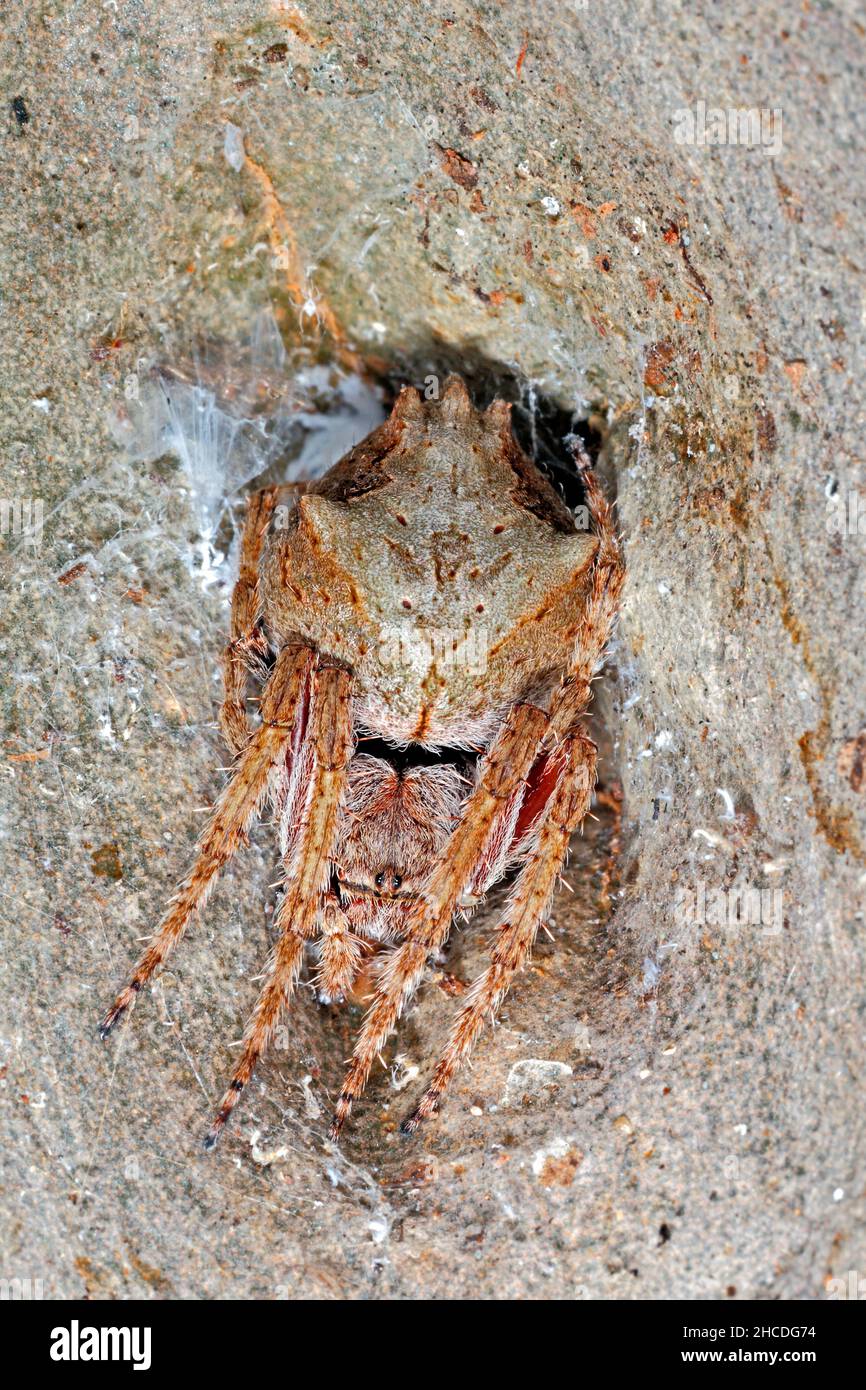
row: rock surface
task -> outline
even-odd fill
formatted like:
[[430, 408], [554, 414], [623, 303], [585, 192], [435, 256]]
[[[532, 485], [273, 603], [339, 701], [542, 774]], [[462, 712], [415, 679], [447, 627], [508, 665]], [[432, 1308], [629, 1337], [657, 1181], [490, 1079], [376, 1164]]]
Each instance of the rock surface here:
[[[53, 3], [8, 15], [4, 33], [3, 238], [5, 330], [0, 347], [4, 498], [43, 501], [42, 536], [17, 535], [3, 519], [3, 1242], [0, 1276], [42, 1279], [46, 1297], [824, 1297], [827, 1278], [864, 1268], [864, 797], [863, 488], [863, 29], [845, 7], [597, 5], [225, 5], [190, 2], [76, 9]], [[394, 1131], [428, 1075], [455, 1007], [454, 985], [479, 969], [488, 917], [475, 920], [430, 978], [340, 1152], [322, 1138], [358, 1017], [301, 999], [223, 1147], [208, 1158], [199, 1147], [267, 952], [275, 853], [263, 825], [117, 1043], [100, 1045], [95, 1022], [184, 868], [224, 758], [214, 725], [231, 560], [201, 574], [199, 498], [177, 461], [137, 462], [117, 444], [109, 419], [133, 408], [150, 362], [175, 359], [196, 335], [238, 345], [268, 304], [281, 324], [292, 411], [345, 399], [359, 373], [388, 387], [459, 368], [483, 397], [499, 388], [521, 402], [526, 427], [574, 415], [599, 429], [605, 475], [617, 492], [631, 577], [611, 667], [600, 688], [606, 751], [601, 818], [576, 845], [547, 938], [435, 1123], [408, 1145]], [[765, 123], [712, 146], [679, 141], [698, 106], [765, 110]], [[515, 1067], [548, 1062], [550, 1081], [513, 1101]]]

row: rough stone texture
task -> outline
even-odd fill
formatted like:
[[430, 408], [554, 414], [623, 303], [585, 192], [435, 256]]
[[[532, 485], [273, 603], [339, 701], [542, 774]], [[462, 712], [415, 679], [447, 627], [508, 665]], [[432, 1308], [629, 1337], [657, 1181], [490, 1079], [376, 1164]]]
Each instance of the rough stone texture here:
[[[42, 546], [3, 536], [3, 1277], [42, 1278], [47, 1297], [821, 1297], [828, 1277], [864, 1268], [863, 983], [864, 781], [863, 535], [832, 528], [834, 497], [864, 496], [862, 357], [863, 27], [846, 6], [646, 4], [261, 5], [188, 3], [14, 7], [4, 21], [2, 496], [45, 499]], [[100, 1046], [95, 1021], [185, 865], [224, 757], [214, 727], [228, 576], [205, 588], [190, 561], [197, 540], [194, 499], [177, 463], [133, 464], [121, 454], [107, 424], [135, 371], [198, 333], [238, 343], [263, 304], [274, 305], [295, 375], [321, 362], [395, 382], [458, 366], [487, 397], [495, 387], [595, 422], [604, 435], [603, 466], [617, 488], [631, 576], [612, 668], [604, 683], [607, 806], [573, 855], [551, 931], [438, 1121], [410, 1145], [393, 1132], [428, 1073], [456, 1003], [432, 975], [340, 1153], [322, 1139], [356, 1018], [302, 1000], [222, 1149], [208, 1158], [198, 1148], [266, 953], [274, 851], [263, 826], [117, 1044]], [[674, 112], [697, 104], [781, 109], [781, 149], [677, 144]], [[677, 905], [700, 887], [776, 889], [765, 924], [684, 923]], [[465, 980], [481, 964], [485, 918], [459, 937], [446, 968]], [[532, 1060], [557, 1066], [515, 1106], [515, 1064]]]

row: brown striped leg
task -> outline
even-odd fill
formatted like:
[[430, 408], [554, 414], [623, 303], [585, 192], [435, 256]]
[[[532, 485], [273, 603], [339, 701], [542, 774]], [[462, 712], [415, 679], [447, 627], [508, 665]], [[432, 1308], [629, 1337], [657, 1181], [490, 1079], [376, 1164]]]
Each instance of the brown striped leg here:
[[203, 906], [220, 870], [245, 842], [246, 832], [275, 776], [280, 774], [302, 732], [313, 653], [301, 648], [281, 651], [262, 697], [262, 724], [250, 739], [228, 783], [216, 803], [211, 820], [199, 842], [198, 853], [193, 868], [175, 893], [150, 945], [136, 965], [129, 983], [121, 992], [100, 1026], [101, 1037], [105, 1038], [123, 1013], [132, 1006], [138, 993], [178, 943], [194, 910]]
[[[596, 777], [596, 748], [577, 723], [591, 700], [592, 681], [601, 665], [618, 609], [625, 574], [611, 510], [583, 450], [578, 452], [577, 461], [583, 480], [587, 503], [600, 542], [584, 601], [582, 625], [575, 642], [574, 657], [551, 703], [550, 721], [542, 742], [549, 760], [557, 766], [557, 779], [537, 823], [538, 828], [510, 901], [508, 913], [498, 927], [490, 965], [474, 984], [459, 1015], [431, 1084], [415, 1113], [404, 1122], [403, 1131], [409, 1134], [434, 1111], [451, 1078], [471, 1048], [487, 1017], [495, 1014], [516, 973], [528, 958], [538, 929], [547, 916], [555, 882], [567, 852], [569, 837], [589, 809]], [[544, 767], [538, 783], [543, 787], [550, 779], [550, 772]]]
[[307, 738], [313, 747], [312, 774], [293, 847], [286, 864], [285, 893], [275, 921], [281, 935], [269, 963], [266, 981], [244, 1034], [242, 1054], [205, 1143], [206, 1149], [213, 1149], [258, 1060], [272, 1038], [282, 1010], [294, 990], [302, 962], [305, 943], [314, 937], [322, 896], [328, 884], [348, 766], [353, 747], [350, 676], [342, 670], [325, 667], [315, 671]]
[[525, 780], [533, 764], [548, 718], [543, 712], [525, 703], [514, 706], [482, 763], [479, 779], [466, 803], [459, 822], [443, 850], [423, 892], [422, 900], [407, 913], [405, 942], [394, 952], [383, 970], [375, 996], [360, 1031], [332, 1125], [331, 1136], [337, 1138], [356, 1098], [362, 1093], [374, 1061], [419, 982], [428, 956], [446, 943], [455, 907], [470, 883], [491, 836], [496, 833], [499, 818], [509, 811], [513, 794]]
[[408, 1135], [438, 1109], [440, 1098], [482, 1029], [486, 1018], [496, 1014], [516, 974], [528, 960], [539, 926], [546, 920], [557, 878], [566, 855], [571, 834], [584, 817], [590, 805], [596, 776], [596, 747], [582, 731], [568, 736], [552, 755], [557, 765], [557, 779], [541, 820], [535, 845], [529, 852], [506, 911], [495, 932], [489, 967], [475, 981], [459, 1014], [432, 1081], [418, 1108], [400, 1127]]
[[329, 892], [323, 899], [319, 923], [321, 932], [319, 968], [315, 978], [315, 984], [322, 998], [322, 1002], [327, 1002], [345, 995], [350, 991], [363, 962], [367, 949], [361, 939], [352, 933], [348, 919], [336, 896]]
[[256, 659], [265, 655], [267, 644], [260, 627], [261, 603], [259, 584], [259, 566], [265, 538], [276, 505], [277, 489], [272, 487], [258, 491], [249, 497], [241, 547], [238, 577], [232, 594], [230, 639], [223, 653], [224, 696], [219, 717], [222, 733], [233, 754], [237, 756], [244, 750], [252, 731], [246, 711], [246, 695], [249, 672]]

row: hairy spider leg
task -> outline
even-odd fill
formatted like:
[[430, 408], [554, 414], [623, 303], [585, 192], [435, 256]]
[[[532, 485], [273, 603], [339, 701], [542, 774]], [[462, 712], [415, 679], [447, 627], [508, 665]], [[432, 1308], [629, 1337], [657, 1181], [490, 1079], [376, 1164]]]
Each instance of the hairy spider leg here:
[[296, 755], [304, 733], [309, 682], [314, 656], [308, 649], [286, 649], [280, 653], [262, 699], [262, 724], [251, 736], [227, 784], [216, 803], [210, 820], [202, 835], [193, 867], [176, 891], [149, 946], [135, 966], [130, 979], [102, 1021], [100, 1032], [104, 1040], [122, 1015], [133, 1005], [139, 992], [179, 942], [194, 911], [203, 907], [220, 871], [246, 841], [246, 832], [274, 781], [285, 776], [286, 759]]
[[242, 1053], [212, 1126], [204, 1141], [206, 1149], [212, 1150], [252, 1074], [258, 1060], [271, 1040], [283, 1009], [294, 991], [303, 959], [305, 944], [316, 935], [322, 896], [329, 883], [340, 809], [346, 786], [346, 773], [354, 745], [351, 702], [351, 678], [346, 672], [332, 667], [320, 667], [314, 671], [312, 699], [306, 739], [313, 749], [312, 772], [292, 850], [285, 864], [285, 891], [275, 922], [280, 937], [268, 964], [266, 980], [244, 1034]]
[[220, 727], [226, 742], [234, 755], [239, 757], [249, 740], [252, 730], [246, 711], [247, 681], [251, 673], [262, 675], [262, 660], [269, 646], [261, 628], [262, 603], [259, 579], [259, 569], [264, 540], [276, 506], [277, 489], [272, 487], [256, 492], [249, 497], [241, 545], [238, 576], [232, 594], [229, 640], [223, 652], [224, 696], [219, 715]]
[[493, 934], [490, 964], [472, 984], [426, 1093], [414, 1113], [403, 1122], [400, 1129], [408, 1135], [438, 1109], [440, 1098], [479, 1034], [487, 1017], [496, 1014], [515, 976], [528, 960], [540, 925], [546, 920], [557, 880], [567, 853], [570, 837], [585, 815], [591, 802], [596, 776], [596, 747], [582, 732], [568, 736], [552, 756], [558, 776], [544, 816], [540, 820], [536, 844], [527, 856], [507, 906]]
[[518, 819], [515, 835], [524, 835], [525, 861], [505, 911], [493, 933], [490, 966], [476, 979], [459, 1013], [431, 1083], [417, 1109], [401, 1126], [403, 1133], [412, 1133], [424, 1119], [435, 1113], [446, 1087], [475, 1042], [487, 1017], [495, 1016], [514, 978], [529, 958], [538, 930], [547, 917], [557, 878], [567, 855], [569, 839], [589, 810], [596, 781], [597, 749], [579, 723], [591, 699], [592, 680], [602, 663], [617, 612], [625, 573], [611, 510], [583, 450], [576, 454], [590, 513], [600, 539], [573, 659], [552, 702], [550, 721], [541, 743], [546, 750], [532, 770], [526, 799]]

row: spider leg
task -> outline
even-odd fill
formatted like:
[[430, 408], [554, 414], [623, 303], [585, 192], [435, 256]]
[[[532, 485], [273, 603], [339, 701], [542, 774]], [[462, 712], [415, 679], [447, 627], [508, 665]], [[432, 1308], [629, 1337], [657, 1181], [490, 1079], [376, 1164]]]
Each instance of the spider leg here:
[[532, 767], [548, 717], [533, 705], [515, 704], [482, 763], [479, 779], [423, 891], [422, 900], [407, 913], [406, 940], [395, 951], [384, 968], [374, 999], [362, 1025], [332, 1125], [331, 1138], [337, 1138], [356, 1098], [362, 1093], [375, 1059], [421, 979], [428, 956], [443, 945], [449, 934], [452, 916], [502, 816], [510, 810], [514, 793], [521, 787]]
[[257, 1062], [271, 1040], [283, 1008], [295, 987], [302, 963], [305, 944], [315, 935], [319, 906], [331, 872], [331, 859], [337, 835], [340, 811], [353, 744], [350, 677], [345, 671], [324, 666], [313, 673], [313, 692], [307, 737], [313, 748], [312, 772], [292, 852], [286, 862], [285, 892], [275, 922], [281, 934], [268, 966], [266, 980], [244, 1034], [242, 1054], [205, 1142], [206, 1149], [213, 1149]]
[[316, 988], [331, 1001], [348, 993], [358, 973], [366, 953], [365, 944], [351, 930], [348, 919], [335, 894], [327, 893], [323, 900], [319, 923], [321, 932], [319, 968], [315, 978]]
[[499, 923], [490, 965], [471, 988], [430, 1086], [416, 1111], [403, 1123], [403, 1132], [410, 1133], [437, 1108], [439, 1099], [480, 1032], [486, 1017], [496, 1012], [514, 976], [528, 958], [539, 927], [546, 919], [556, 880], [566, 854], [570, 836], [589, 810], [595, 782], [597, 758], [596, 747], [578, 724], [591, 699], [593, 679], [601, 665], [617, 613], [625, 573], [611, 510], [584, 451], [578, 450], [577, 459], [594, 528], [600, 542], [593, 564], [572, 660], [551, 702], [550, 721], [541, 742], [549, 764], [539, 766], [536, 791], [554, 783], [540, 815], [540, 808], [532, 807], [533, 828], [528, 856], [516, 883], [506, 917]]
[[134, 969], [129, 983], [120, 993], [101, 1024], [100, 1033], [105, 1039], [122, 1014], [133, 1005], [137, 994], [178, 943], [194, 910], [203, 906], [219, 872], [244, 842], [247, 830], [275, 777], [281, 775], [287, 758], [297, 751], [301, 739], [313, 653], [304, 648], [282, 650], [262, 697], [262, 724], [251, 736], [227, 785], [217, 800], [211, 819], [200, 840], [195, 864], [174, 895], [152, 941]]
[[264, 540], [276, 506], [277, 488], [270, 487], [249, 495], [242, 540], [238, 575], [232, 595], [230, 629], [230, 639], [223, 652], [224, 695], [219, 718], [223, 736], [235, 756], [241, 753], [249, 740], [252, 730], [246, 711], [246, 690], [251, 664], [267, 650], [267, 642], [260, 628], [261, 604], [259, 585], [259, 567]]
[[534, 842], [518, 878], [507, 909], [495, 931], [490, 965], [474, 982], [459, 1013], [444, 1052], [429, 1087], [415, 1112], [402, 1123], [401, 1131], [409, 1135], [429, 1116], [438, 1110], [440, 1098], [481, 1031], [487, 1017], [496, 1014], [516, 974], [528, 960], [539, 926], [546, 920], [557, 879], [567, 852], [570, 837], [589, 809], [596, 777], [596, 746], [583, 732], [575, 732], [562, 741], [553, 756], [558, 766], [558, 775]]

